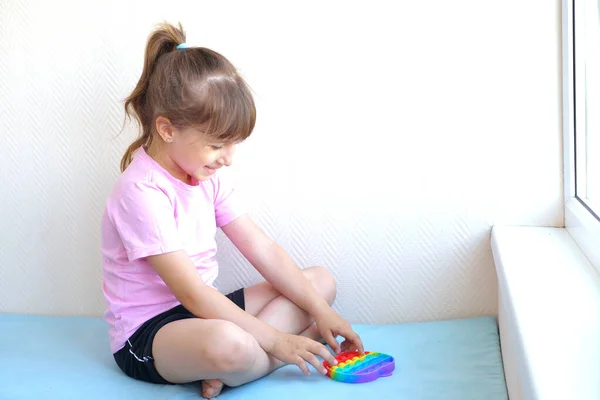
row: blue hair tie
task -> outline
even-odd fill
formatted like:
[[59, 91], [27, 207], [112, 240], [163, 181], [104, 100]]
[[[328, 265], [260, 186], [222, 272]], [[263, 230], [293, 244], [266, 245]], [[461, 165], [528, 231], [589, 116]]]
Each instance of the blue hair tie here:
[[175, 48], [179, 49], [183, 49], [191, 47], [186, 43], [182, 43], [180, 44]]

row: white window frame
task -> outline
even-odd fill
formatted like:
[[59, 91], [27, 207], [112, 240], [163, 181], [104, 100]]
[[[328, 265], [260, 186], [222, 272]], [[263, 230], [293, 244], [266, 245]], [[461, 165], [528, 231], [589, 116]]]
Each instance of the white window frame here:
[[594, 266], [600, 271], [600, 222], [587, 206], [576, 196], [575, 159], [575, 105], [577, 100], [574, 96], [580, 97], [574, 89], [577, 76], [574, 61], [574, 12], [578, 12], [577, 5], [580, 0], [562, 0], [562, 23], [563, 111], [564, 163], [564, 209], [565, 227], [574, 240]]

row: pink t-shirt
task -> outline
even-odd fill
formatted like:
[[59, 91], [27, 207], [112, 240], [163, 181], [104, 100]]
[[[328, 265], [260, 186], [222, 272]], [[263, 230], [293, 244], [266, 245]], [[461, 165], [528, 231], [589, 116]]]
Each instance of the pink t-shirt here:
[[218, 265], [215, 257], [217, 249], [215, 237], [217, 227], [222, 227], [242, 215], [244, 211], [232, 184], [218, 172], [209, 179], [192, 186], [174, 178], [142, 149], [138, 149], [134, 155], [133, 161], [120, 177], [107, 201], [101, 224], [103, 271], [102, 289], [107, 303], [105, 318], [109, 326], [110, 343], [113, 353], [122, 348], [130, 336], [147, 320], [180, 304], [145, 257], [185, 249], [205, 283], [214, 288], [214, 282], [218, 274]]

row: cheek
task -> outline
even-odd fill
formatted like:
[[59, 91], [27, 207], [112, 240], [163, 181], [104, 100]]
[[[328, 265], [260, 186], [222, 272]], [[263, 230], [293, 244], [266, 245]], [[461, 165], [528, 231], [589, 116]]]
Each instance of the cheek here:
[[215, 157], [211, 154], [202, 154], [197, 159], [196, 158], [198, 167], [204, 167], [204, 166], [212, 164], [215, 160]]
[[193, 164], [195, 168], [201, 168], [208, 165], [213, 164], [217, 158], [217, 155], [213, 152], [204, 152], [202, 153], [198, 153], [194, 154], [190, 161], [192, 161]]
[[198, 169], [204, 165], [204, 160], [206, 156], [197, 151], [185, 146], [181, 146], [172, 153], [172, 158], [178, 165], [182, 169], [189, 173]]

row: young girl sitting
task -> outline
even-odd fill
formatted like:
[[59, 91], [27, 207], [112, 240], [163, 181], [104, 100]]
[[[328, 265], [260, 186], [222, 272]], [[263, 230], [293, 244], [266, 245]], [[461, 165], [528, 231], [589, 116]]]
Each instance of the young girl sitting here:
[[[149, 35], [141, 79], [125, 102], [125, 111], [139, 121], [142, 135], [128, 147], [121, 163], [122, 173], [107, 201], [102, 221], [103, 291], [107, 304], [105, 318], [108, 324], [112, 351], [119, 367], [132, 378], [162, 384], [202, 381], [202, 396], [209, 398], [218, 395], [223, 385], [238, 386], [261, 377], [286, 364], [296, 364], [305, 374], [309, 374], [308, 364], [325, 374], [317, 355], [335, 365], [334, 357], [322, 343], [327, 343], [336, 352], [351, 350], [364, 351], [361, 340], [348, 323], [330, 307], [336, 295], [336, 284], [331, 274], [321, 266], [300, 270], [282, 248], [264, 234], [244, 212], [244, 207], [230, 181], [218, 171], [221, 167], [231, 165], [236, 144], [250, 136], [255, 124], [255, 105], [249, 89], [232, 64], [219, 53], [206, 48], [187, 46], [183, 28], [164, 24]], [[215, 236], [218, 227], [267, 281], [223, 296], [213, 285], [218, 273]], [[345, 339], [341, 345], [335, 340], [338, 335]]]

